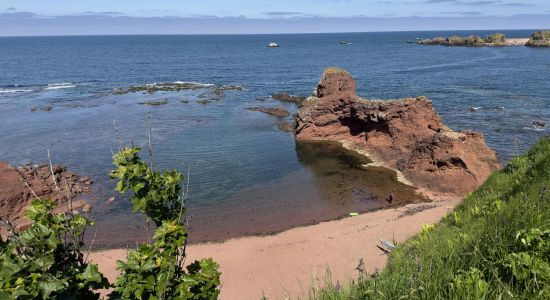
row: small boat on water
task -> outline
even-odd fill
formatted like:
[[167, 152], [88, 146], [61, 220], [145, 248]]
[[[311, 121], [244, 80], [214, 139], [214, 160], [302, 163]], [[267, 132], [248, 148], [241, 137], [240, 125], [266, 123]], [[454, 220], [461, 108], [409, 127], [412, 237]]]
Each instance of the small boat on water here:
[[279, 44], [278, 44], [274, 42], [270, 42], [267, 47], [271, 48], [275, 48], [280, 47]]
[[340, 44], [343, 45], [350, 45], [353, 43], [346, 41], [340, 41]]

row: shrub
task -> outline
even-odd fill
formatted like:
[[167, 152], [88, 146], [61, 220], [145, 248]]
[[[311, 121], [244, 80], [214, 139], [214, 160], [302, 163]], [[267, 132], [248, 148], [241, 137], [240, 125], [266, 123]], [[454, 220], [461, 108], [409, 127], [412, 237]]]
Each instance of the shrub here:
[[139, 148], [126, 148], [114, 155], [114, 162], [116, 169], [111, 172], [111, 177], [118, 179], [117, 190], [122, 193], [130, 190], [134, 193], [131, 198], [135, 211], [145, 212], [158, 226], [153, 237], [153, 244], [142, 244], [139, 249], [130, 251], [126, 262], [118, 261], [117, 266], [121, 273], [117, 279], [110, 299], [215, 299], [219, 296], [220, 274], [217, 263], [210, 259], [196, 261], [184, 269], [184, 263], [186, 256], [187, 231], [182, 219], [185, 211], [181, 189], [182, 174], [174, 170], [167, 171], [163, 173], [155, 172], [138, 157]]
[[446, 39], [446, 41], [449, 46], [453, 46], [464, 45], [466, 44], [466, 42], [465, 38], [457, 36], [451, 36]]
[[550, 47], [550, 30], [545, 30], [547, 31], [540, 31], [534, 32], [529, 40], [526, 45], [532, 47]]
[[497, 33], [490, 35], [486, 38], [486, 42], [489, 43], [491, 43], [495, 45], [504, 45], [506, 41], [506, 38], [504, 34], [500, 33]]
[[134, 211], [138, 211], [144, 213], [155, 222], [156, 226], [160, 226], [164, 220], [173, 220], [183, 215], [182, 206], [180, 195], [181, 193], [181, 182], [183, 178], [182, 174], [174, 170], [166, 171], [162, 174], [158, 172], [153, 172], [148, 165], [139, 158], [138, 154], [141, 150], [138, 148], [125, 148], [113, 156], [114, 163], [117, 168], [110, 173], [111, 178], [118, 179], [116, 190], [122, 194], [129, 190], [133, 192], [131, 199]]
[[485, 41], [485, 40], [478, 36], [469, 35], [465, 40], [466, 45], [471, 46], [480, 46], [484, 45]]
[[[117, 168], [111, 172], [111, 176], [118, 179], [117, 190], [122, 193], [131, 190], [133, 194], [131, 200], [135, 211], [143, 212], [157, 224], [152, 244], [143, 244], [128, 253], [126, 262], [117, 261], [117, 267], [121, 272], [113, 286], [114, 290], [109, 296], [110, 299], [217, 299], [219, 294], [220, 278], [219, 265], [211, 259], [196, 261], [184, 268], [186, 255], [187, 231], [183, 223], [184, 208], [181, 193], [182, 174], [174, 170], [161, 173], [152, 171], [150, 167], [139, 158], [140, 148], [126, 148], [115, 154], [113, 159]], [[54, 203], [48, 200], [42, 201], [37, 198], [27, 210], [26, 215], [33, 222], [30, 227], [19, 233], [12, 233], [7, 241], [0, 240], [0, 299], [98, 299], [99, 295], [94, 291], [111, 287], [96, 265], [85, 262], [81, 250], [85, 228], [93, 223], [82, 215], [53, 214]]]
[[36, 199], [26, 211], [26, 216], [33, 221], [32, 226], [21, 232], [15, 233], [6, 241], [0, 242], [0, 299], [98, 299], [99, 295], [93, 291], [104, 288], [109, 286], [107, 281], [99, 271], [96, 265], [86, 263], [80, 250], [83, 244], [82, 239], [86, 227], [93, 223], [81, 215], [52, 214], [54, 204], [49, 199], [43, 201]]

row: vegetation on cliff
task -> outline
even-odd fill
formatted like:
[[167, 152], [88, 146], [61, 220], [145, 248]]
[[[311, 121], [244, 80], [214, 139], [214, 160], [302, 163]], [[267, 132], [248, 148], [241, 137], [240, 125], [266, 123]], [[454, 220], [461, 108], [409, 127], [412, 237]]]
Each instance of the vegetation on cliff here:
[[391, 254], [387, 268], [380, 273], [369, 276], [359, 267], [360, 275], [357, 281], [345, 288], [329, 286], [322, 290], [314, 290], [310, 297], [318, 299], [509, 299], [550, 299], [550, 173], [550, 138], [539, 141], [527, 154], [514, 159], [501, 171], [495, 172], [479, 189], [466, 198], [462, 204], [435, 226], [426, 225], [420, 233], [397, 247]]
[[543, 31], [538, 31], [534, 32], [529, 40], [526, 45], [530, 47], [550, 47], [550, 30], [547, 30]]

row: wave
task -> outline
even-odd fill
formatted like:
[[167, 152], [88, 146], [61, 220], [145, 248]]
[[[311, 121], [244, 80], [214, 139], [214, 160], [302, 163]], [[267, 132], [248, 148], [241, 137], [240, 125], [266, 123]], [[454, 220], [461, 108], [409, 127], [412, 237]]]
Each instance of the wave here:
[[47, 85], [46, 90], [53, 90], [62, 89], [73, 88], [77, 86], [73, 83], [52, 83]]
[[538, 127], [523, 127], [524, 130], [528, 130], [532, 131], [541, 132], [546, 130], [546, 128]]
[[0, 94], [9, 94], [22, 93], [35, 91], [32, 89], [0, 89]]
[[215, 84], [205, 83], [196, 82], [180, 81], [176, 81], [172, 82], [168, 82], [162, 83], [159, 84], [164, 84], [171, 85], [169, 84], [186, 85], [190, 85], [198, 87], [211, 87], [215, 86]]

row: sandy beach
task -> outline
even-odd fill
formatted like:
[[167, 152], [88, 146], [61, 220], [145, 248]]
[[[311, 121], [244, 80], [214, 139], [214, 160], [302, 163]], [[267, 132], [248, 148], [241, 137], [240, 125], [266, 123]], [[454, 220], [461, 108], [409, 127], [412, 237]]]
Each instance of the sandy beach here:
[[506, 45], [509, 46], [525, 46], [525, 45], [529, 39], [530, 38], [507, 38], [506, 41]]
[[[393, 240], [400, 243], [421, 230], [422, 225], [436, 223], [460, 202], [456, 199], [447, 199], [430, 203], [412, 204], [392, 209], [379, 210], [361, 215], [304, 227], [299, 227], [270, 236], [233, 239], [220, 243], [190, 245], [188, 249], [189, 261], [204, 257], [213, 257], [220, 265], [222, 277], [221, 299], [259, 299], [263, 296], [273, 299], [306, 299], [313, 283], [322, 285], [329, 269], [332, 274], [333, 282], [347, 283], [357, 276], [356, 267], [362, 257], [369, 273], [381, 268], [386, 264], [387, 256], [375, 246], [380, 243], [380, 239]], [[115, 279], [117, 274], [115, 267], [116, 260], [125, 258], [126, 249], [114, 249], [90, 253], [89, 260], [98, 264], [100, 269], [112, 283]]]

